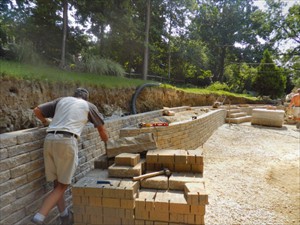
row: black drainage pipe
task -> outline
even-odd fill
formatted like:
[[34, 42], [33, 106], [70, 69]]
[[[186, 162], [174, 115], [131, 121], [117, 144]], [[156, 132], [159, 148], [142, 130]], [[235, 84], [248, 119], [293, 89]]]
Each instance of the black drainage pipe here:
[[137, 87], [135, 92], [132, 97], [131, 102], [130, 109], [131, 107], [131, 114], [137, 114], [136, 107], [136, 101], [138, 96], [142, 90], [146, 87], [155, 86], [159, 86], [160, 84], [161, 83], [155, 84], [157, 83], [147, 83], [142, 85], [141, 85]]

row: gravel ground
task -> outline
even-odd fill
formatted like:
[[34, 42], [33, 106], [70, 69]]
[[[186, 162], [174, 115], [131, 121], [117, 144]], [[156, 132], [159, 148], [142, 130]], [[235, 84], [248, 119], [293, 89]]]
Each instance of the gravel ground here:
[[300, 131], [296, 129], [295, 125], [285, 125], [281, 128], [257, 126], [252, 126], [249, 122], [237, 125], [233, 125], [225, 124], [218, 129], [203, 146], [204, 152], [204, 177], [206, 180], [206, 186], [209, 193], [209, 204], [206, 208], [205, 225], [245, 224], [265, 224], [296, 225], [300, 224], [300, 180], [299, 176], [300, 158]]

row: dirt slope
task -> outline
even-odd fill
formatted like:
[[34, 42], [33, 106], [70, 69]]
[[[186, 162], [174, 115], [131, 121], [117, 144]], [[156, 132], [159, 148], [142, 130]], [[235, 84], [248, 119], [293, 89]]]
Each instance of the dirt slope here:
[[295, 125], [285, 125], [281, 128], [276, 128], [257, 126], [251, 126], [249, 122], [241, 125], [233, 125], [225, 124], [218, 129], [203, 146], [205, 159], [204, 170], [204, 176], [207, 180], [207, 187], [209, 191], [209, 204], [207, 207], [205, 218], [206, 225], [243, 224], [296, 224], [300, 224], [300, 174], [299, 170], [300, 158], [300, 131], [295, 129]]

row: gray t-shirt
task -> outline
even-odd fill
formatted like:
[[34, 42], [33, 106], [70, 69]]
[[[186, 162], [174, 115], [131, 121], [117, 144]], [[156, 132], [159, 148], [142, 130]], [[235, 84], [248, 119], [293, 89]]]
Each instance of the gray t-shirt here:
[[87, 122], [93, 123], [95, 127], [100, 125], [104, 125], [103, 117], [101, 113], [100, 113], [95, 105], [91, 103], [80, 98], [72, 97], [62, 97], [64, 98], [59, 98], [53, 101], [42, 104], [38, 106], [42, 113], [44, 117], [49, 118], [53, 118], [46, 132], [55, 131], [65, 131], [73, 133], [79, 136]]

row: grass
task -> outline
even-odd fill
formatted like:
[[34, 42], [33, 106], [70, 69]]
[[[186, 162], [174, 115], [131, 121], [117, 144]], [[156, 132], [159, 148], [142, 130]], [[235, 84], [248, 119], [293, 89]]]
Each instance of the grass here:
[[[145, 83], [149, 83], [150, 82], [138, 79], [132, 79], [120, 77], [111, 76], [97, 75], [89, 73], [83, 73], [68, 71], [61, 70], [57, 68], [46, 66], [36, 65], [36, 66], [9, 61], [0, 60], [0, 76], [4, 76], [13, 77], [19, 79], [33, 80], [57, 83], [74, 83], [79, 84], [83, 86], [87, 85], [92, 86], [96, 86], [110, 88], [129, 88], [136, 87]], [[161, 87], [169, 88], [186, 92], [190, 93], [201, 94], [213, 94], [227, 96], [231, 96], [247, 98], [253, 100], [257, 99], [248, 95], [243, 94], [239, 94], [223, 91], [212, 91], [207, 89], [201, 88], [178, 88], [174, 86], [167, 84], [162, 84]], [[152, 84], [156, 82], [151, 81]]]
[[33, 80], [51, 82], [55, 83], [58, 82], [70, 83], [74, 83], [82, 85], [87, 85], [104, 87], [109, 88], [124, 88], [135, 87], [147, 82], [143, 80], [131, 79], [120, 77], [97, 75], [89, 73], [83, 73], [68, 71], [61, 70], [57, 68], [46, 66], [42, 66], [40, 65], [36, 66], [9, 61], [0, 60], [0, 76], [6, 76], [13, 77], [19, 79]]

